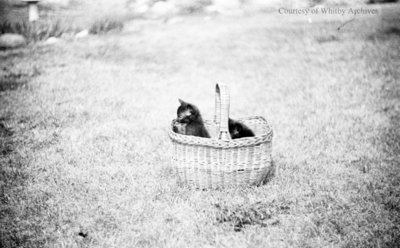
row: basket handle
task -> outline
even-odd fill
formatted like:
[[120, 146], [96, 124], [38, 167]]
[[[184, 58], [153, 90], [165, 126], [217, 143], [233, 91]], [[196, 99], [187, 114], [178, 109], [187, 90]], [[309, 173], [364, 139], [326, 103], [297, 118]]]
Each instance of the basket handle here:
[[231, 137], [229, 133], [229, 127], [228, 123], [229, 119], [229, 112], [230, 100], [229, 91], [228, 87], [224, 84], [216, 84], [215, 107], [215, 113], [214, 120], [216, 123], [218, 130], [217, 129], [218, 135], [218, 139], [226, 141], [231, 140]]

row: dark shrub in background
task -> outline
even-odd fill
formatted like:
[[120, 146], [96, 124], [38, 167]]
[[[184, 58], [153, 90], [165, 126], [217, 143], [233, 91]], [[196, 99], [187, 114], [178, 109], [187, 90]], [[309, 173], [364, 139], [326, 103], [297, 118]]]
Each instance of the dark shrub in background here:
[[33, 23], [26, 21], [13, 22], [7, 21], [0, 22], [0, 34], [9, 33], [14, 33], [23, 35], [29, 42], [36, 41], [44, 40], [50, 37], [60, 37], [63, 33], [70, 32], [74, 31], [74, 29], [58, 20], [41, 20]]
[[110, 18], [102, 18], [100, 19], [99, 19], [92, 24], [89, 30], [90, 33], [93, 34], [104, 34], [111, 31], [118, 31], [122, 29], [123, 27], [123, 22], [120, 20], [118, 20]]

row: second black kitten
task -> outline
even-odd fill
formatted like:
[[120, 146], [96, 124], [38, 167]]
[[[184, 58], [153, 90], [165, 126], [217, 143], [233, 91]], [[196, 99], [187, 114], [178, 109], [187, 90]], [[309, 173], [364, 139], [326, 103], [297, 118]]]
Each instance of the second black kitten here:
[[184, 128], [181, 128], [174, 126], [174, 131], [181, 134], [197, 136], [201, 137], [210, 138], [209, 134], [205, 127], [204, 123], [199, 110], [195, 105], [191, 104], [179, 99], [180, 104], [182, 104], [178, 107], [177, 114], [177, 122], [184, 125]]
[[254, 132], [244, 124], [240, 122], [234, 120], [230, 118], [229, 119], [229, 131], [232, 139], [235, 139], [247, 137], [251, 137], [255, 136]]

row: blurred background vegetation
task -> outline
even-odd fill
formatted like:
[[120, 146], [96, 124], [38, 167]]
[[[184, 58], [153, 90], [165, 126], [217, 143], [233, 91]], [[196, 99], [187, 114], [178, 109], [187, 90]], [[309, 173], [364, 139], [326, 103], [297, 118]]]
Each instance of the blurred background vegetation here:
[[30, 41], [34, 41], [46, 39], [50, 37], [59, 37], [65, 34], [72, 33], [76, 33], [83, 30], [88, 30], [93, 34], [100, 34], [105, 33], [111, 30], [118, 30], [122, 29], [124, 22], [130, 21], [136, 19], [159, 19], [167, 21], [181, 15], [196, 14], [201, 14], [216, 15], [220, 14], [229, 15], [247, 15], [256, 12], [272, 12], [282, 7], [293, 8], [300, 8], [320, 6], [328, 7], [341, 6], [351, 6], [360, 5], [378, 2], [393, 2], [397, 0], [353, 0], [349, 1], [341, 0], [289, 0], [283, 1], [273, 0], [269, 1], [257, 0], [196, 0], [192, 1], [178, 0], [158, 1], [160, 0], [117, 0], [113, 1], [103, 0], [43, 0], [39, 2], [40, 20], [33, 24], [28, 23], [28, 13], [26, 3], [14, 0], [2, 0], [0, 3], [0, 34], [5, 33], [18, 33], [23, 35]]

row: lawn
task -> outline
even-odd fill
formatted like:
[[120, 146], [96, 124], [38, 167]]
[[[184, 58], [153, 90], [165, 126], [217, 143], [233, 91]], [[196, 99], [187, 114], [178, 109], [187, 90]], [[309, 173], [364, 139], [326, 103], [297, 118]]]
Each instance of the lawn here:
[[[0, 51], [0, 111], [1, 247], [399, 247], [400, 238], [400, 5], [384, 5], [380, 15], [363, 15], [339, 29], [344, 18], [323, 16], [315, 17], [311, 23], [303, 16], [291, 16], [272, 13], [238, 17], [214, 17], [206, 20], [201, 16], [186, 17], [175, 23], [139, 20], [128, 23], [123, 32], [77, 40], [68, 40], [50, 46], [39, 43], [21, 49]], [[195, 103], [207, 120], [213, 117], [214, 87], [218, 81], [229, 85], [231, 96], [231, 114], [232, 118], [260, 115], [268, 119], [274, 128], [273, 159], [276, 166], [275, 176], [266, 185], [212, 190], [201, 190], [182, 187], [170, 168], [172, 146], [167, 134], [170, 122], [175, 116], [179, 98]], [[261, 222], [248, 217], [251, 213], [267, 215]]]

